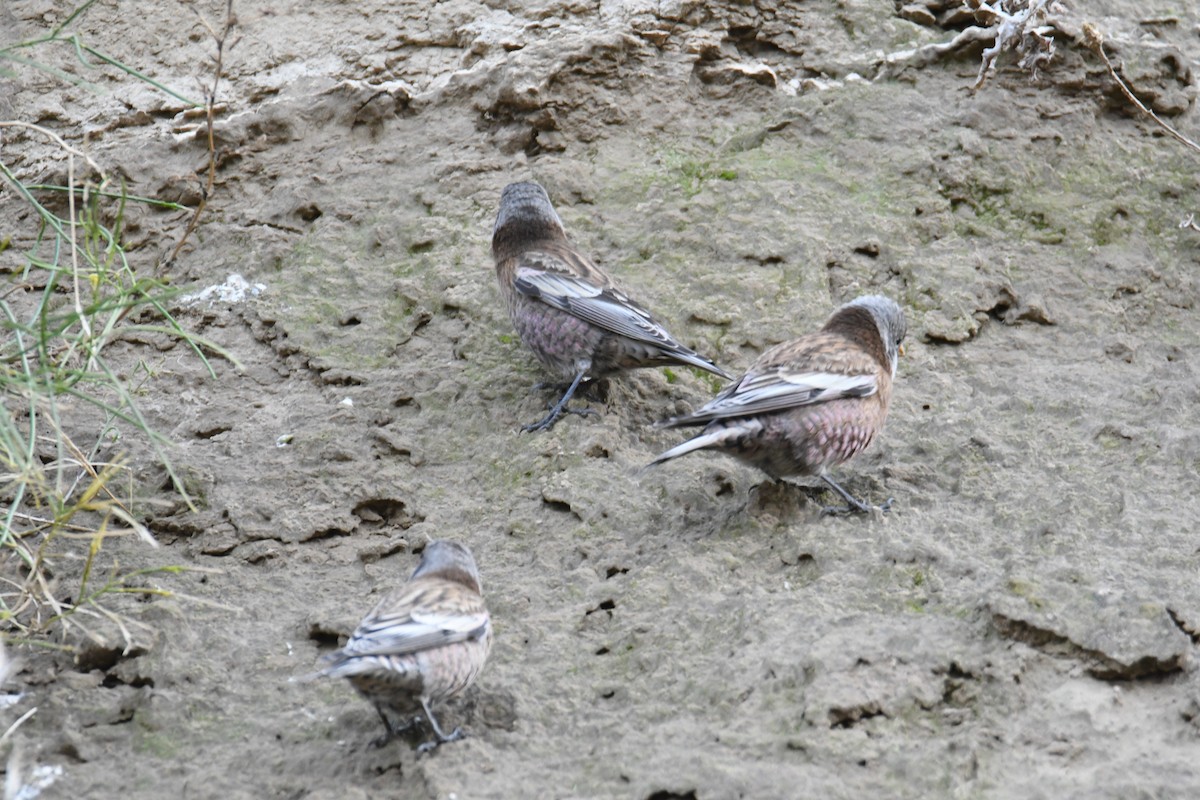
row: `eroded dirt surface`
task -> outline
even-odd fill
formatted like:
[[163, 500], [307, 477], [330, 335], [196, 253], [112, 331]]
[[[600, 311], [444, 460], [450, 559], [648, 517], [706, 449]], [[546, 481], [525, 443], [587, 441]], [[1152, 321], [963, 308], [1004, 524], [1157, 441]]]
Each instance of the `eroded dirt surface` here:
[[[122, 346], [154, 367], [141, 406], [179, 446], [174, 458], [201, 502], [199, 513], [148, 495], [142, 512], [163, 548], [129, 548], [125, 564], [175, 563], [218, 570], [175, 578], [172, 587], [219, 605], [160, 600], [135, 612], [160, 632], [127, 658], [97, 652], [79, 664], [32, 653], [21, 677], [38, 712], [19, 730], [27, 764], [60, 765], [64, 773], [43, 797], [356, 798], [1196, 797], [1200, 792], [1200, 587], [1199, 234], [1177, 224], [1200, 207], [1196, 156], [1131, 114], [1100, 63], [1071, 37], [1087, 19], [1101, 27], [1142, 98], [1195, 139], [1198, 18], [1183, 2], [1095, 2], [1064, 15], [1055, 57], [1034, 82], [1005, 53], [997, 74], [973, 94], [982, 46], [879, 76], [883, 56], [954, 36], [928, 13], [872, 2], [337, 3], [287, 1], [238, 7], [239, 41], [226, 58], [216, 189], [198, 235], [173, 269], [174, 282], [204, 288], [237, 273], [266, 287], [256, 299], [178, 308], [181, 320], [236, 354], [244, 369], [216, 360], [214, 381], [187, 349], [151, 338]], [[545, 435], [518, 435], [548, 399], [501, 306], [487, 248], [500, 188], [530, 177], [545, 184], [571, 235], [691, 345], [738, 371], [767, 346], [818, 326], [832, 307], [865, 291], [889, 294], [907, 308], [911, 333], [883, 440], [839, 474], [854, 493], [897, 500], [886, 518], [820, 518], [818, 488], [776, 487], [729, 459], [699, 454], [644, 474], [638, 469], [680, 436], [650, 424], [703, 402], [718, 387], [698, 372], [650, 370], [611, 381], [599, 416], [569, 418]], [[376, 715], [342, 683], [290, 684], [415, 564], [414, 548], [437, 536], [464, 540], [478, 556], [497, 641], [478, 686], [446, 712], [471, 738], [419, 757], [405, 741], [374, 750]], [[117, 73], [93, 72], [100, 94], [26, 71], [5, 83], [0, 110], [78, 138], [135, 193], [194, 202], [207, 149], [182, 105]], [[81, 24], [89, 42], [193, 97], [208, 68], [209, 38], [184, 5], [100, 1]], [[131, 209], [132, 254], [151, 264], [177, 237], [188, 215]], [[32, 39], [62, 19], [56, 3], [19, 0], [0, 7], [0, 29], [8, 40]], [[6, 132], [5, 159], [28, 178], [62, 173], [44, 141]], [[6, 194], [4, 233], [24, 225]]]

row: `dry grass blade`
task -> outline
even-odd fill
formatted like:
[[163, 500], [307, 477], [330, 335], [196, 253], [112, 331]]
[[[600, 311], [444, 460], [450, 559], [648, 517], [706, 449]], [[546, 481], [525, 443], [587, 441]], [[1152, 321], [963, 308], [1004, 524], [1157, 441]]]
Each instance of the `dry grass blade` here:
[[[1157, 115], [1138, 98], [1122, 78], [1105, 51], [1103, 35], [1097, 27], [1090, 23], [1085, 23], [1082, 28], [1085, 45], [1101, 59], [1111, 77], [1125, 97], [1145, 116], [1152, 120], [1178, 142], [1195, 152], [1200, 153], [1200, 145], [1180, 132]], [[1195, 221], [1195, 214], [1190, 214], [1177, 226], [1181, 229], [1189, 229], [1200, 233], [1200, 228]]]
[[3, 748], [11, 738], [14, 733], [20, 726], [37, 712], [38, 707], [34, 706], [26, 711], [11, 724], [0, 737], [0, 748]]
[[[109, 182], [115, 171], [89, 155], [68, 130], [51, 130], [27, 120], [0, 121], [0, 136], [19, 137], [41, 151], [41, 164], [57, 160], [65, 173], [65, 186], [26, 181], [0, 150], [0, 179], [26, 207], [37, 230], [15, 232], [0, 248], [24, 239], [24, 268], [15, 273], [11, 287], [0, 291], [0, 380], [0, 490], [7, 504], [0, 518], [0, 630], [31, 646], [62, 648], [74, 641], [119, 642], [127, 655], [149, 628], [132, 617], [131, 598], [190, 598], [146, 582], [156, 575], [176, 576], [188, 570], [172, 566], [131, 569], [118, 563], [120, 539], [156, 548], [155, 536], [138, 520], [136, 476], [123, 453], [104, 454], [131, 433], [130, 449], [142, 448], [163, 466], [180, 497], [192, 508], [191, 499], [167, 456], [171, 442], [152, 428], [137, 404], [138, 376], [152, 377], [153, 367], [140, 362], [131, 370], [109, 359], [126, 357], [109, 345], [133, 333], [171, 336], [193, 350], [215, 378], [204, 352], [236, 360], [220, 347], [184, 329], [166, 307], [171, 292], [156, 278], [139, 275], [122, 239], [126, 203], [182, 208], [150, 198], [134, 198]], [[193, 106], [200, 106], [83, 42], [81, 36], [67, 31], [96, 1], [85, 0], [46, 36], [0, 48], [0, 62], [31, 67], [76, 84], [85, 82], [68, 71], [40, 64], [28, 56], [37, 49], [69, 45], [85, 69], [113, 68]], [[225, 0], [225, 25], [218, 31], [202, 20], [218, 44], [212, 81], [205, 88], [210, 157], [205, 201], [215, 181], [216, 157], [212, 130], [224, 59], [235, 22], [231, 0]], [[176, 248], [177, 254], [200, 220], [200, 204]], [[125, 321], [136, 310], [151, 318], [134, 324]]]

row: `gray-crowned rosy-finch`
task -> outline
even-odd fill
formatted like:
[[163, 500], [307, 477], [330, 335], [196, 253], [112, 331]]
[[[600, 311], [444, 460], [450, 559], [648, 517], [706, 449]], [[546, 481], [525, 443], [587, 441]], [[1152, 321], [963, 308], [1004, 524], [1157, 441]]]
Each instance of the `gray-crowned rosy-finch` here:
[[695, 412], [663, 421], [663, 427], [707, 426], [699, 435], [657, 456], [652, 465], [698, 450], [711, 449], [732, 455], [778, 479], [789, 476], [818, 475], [850, 504], [834, 511], [866, 511], [871, 507], [854, 498], [825, 473], [827, 469], [843, 463], [867, 447], [881, 429], [886, 418], [898, 357], [907, 328], [903, 311], [893, 300], [880, 296], [861, 296], [835, 310], [821, 330], [775, 346], [764, 352], [743, 376], [720, 392], [713, 400]]
[[560, 219], [543, 188], [535, 182], [519, 182], [504, 187], [493, 234], [492, 249], [499, 282], [514, 325], [522, 341], [549, 372], [570, 384], [546, 417], [522, 430], [548, 429], [560, 417], [581, 381], [635, 368], [680, 364], [695, 366], [727, 379], [731, 377], [707, 358], [678, 343], [655, 317], [627, 296], [600, 267], [569, 244]]
[[469, 548], [456, 542], [440, 540], [428, 544], [408, 583], [386, 595], [360, 623], [343, 648], [325, 657], [325, 666], [312, 676], [346, 677], [356, 690], [374, 705], [387, 731], [375, 744], [383, 745], [403, 727], [392, 722], [387, 711], [407, 718], [423, 711], [437, 738], [419, 746], [423, 752], [464, 736], [459, 727], [449, 734], [443, 732], [429, 706], [462, 691], [473, 682], [484, 666], [492, 641], [491, 621], [483, 600], [478, 569]]

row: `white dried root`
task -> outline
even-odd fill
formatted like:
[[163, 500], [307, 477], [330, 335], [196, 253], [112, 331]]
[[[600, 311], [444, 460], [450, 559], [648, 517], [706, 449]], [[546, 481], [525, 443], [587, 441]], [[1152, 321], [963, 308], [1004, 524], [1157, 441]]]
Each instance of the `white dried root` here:
[[992, 42], [983, 52], [981, 65], [974, 88], [979, 88], [995, 70], [995, 63], [1002, 52], [1012, 49], [1021, 54], [1019, 65], [1036, 78], [1039, 69], [1050, 61], [1054, 53], [1053, 35], [1057, 30], [1054, 15], [1063, 11], [1059, 0], [965, 0], [957, 13], [967, 14], [979, 24], [967, 27], [949, 41], [929, 44], [918, 48], [885, 55], [877, 79], [893, 73], [897, 68], [913, 64], [921, 65], [929, 63], [944, 54], [958, 50], [975, 41]]
[[994, 73], [996, 59], [1004, 49], [1013, 49], [1023, 55], [1017, 65], [1031, 73], [1031, 77], [1036, 79], [1040, 68], [1050, 61], [1054, 53], [1053, 33], [1056, 29], [1050, 17], [1057, 4], [1054, 0], [1001, 0], [991, 4], [982, 2], [974, 3], [976, 16], [991, 17], [993, 21], [988, 30], [995, 30], [995, 40], [992, 46], [984, 50], [980, 70], [974, 87], [979, 88], [987, 78]]

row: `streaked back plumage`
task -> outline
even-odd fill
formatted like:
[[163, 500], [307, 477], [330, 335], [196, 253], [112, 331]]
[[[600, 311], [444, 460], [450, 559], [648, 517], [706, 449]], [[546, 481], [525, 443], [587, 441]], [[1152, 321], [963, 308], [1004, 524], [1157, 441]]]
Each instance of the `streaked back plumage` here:
[[407, 583], [383, 597], [357, 627], [343, 647], [326, 657], [320, 675], [347, 678], [357, 691], [376, 706], [391, 735], [393, 729], [384, 709], [404, 716], [424, 709], [441, 740], [445, 740], [427, 706], [461, 692], [476, 679], [486, 660], [492, 641], [492, 624], [481, 593], [481, 581], [477, 565], [469, 549], [456, 542], [441, 540], [429, 543]]

